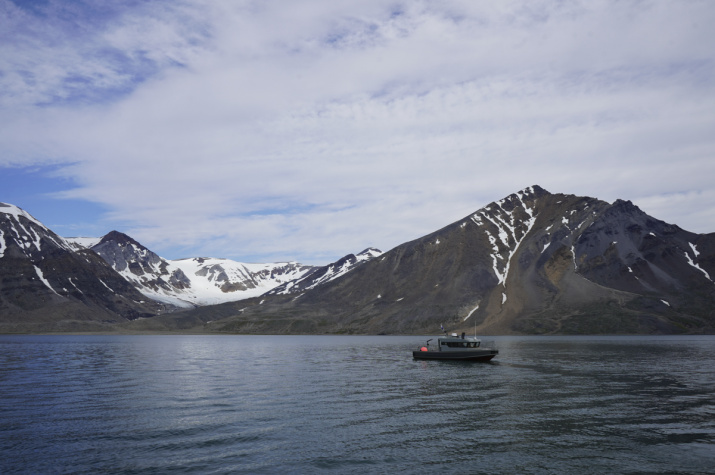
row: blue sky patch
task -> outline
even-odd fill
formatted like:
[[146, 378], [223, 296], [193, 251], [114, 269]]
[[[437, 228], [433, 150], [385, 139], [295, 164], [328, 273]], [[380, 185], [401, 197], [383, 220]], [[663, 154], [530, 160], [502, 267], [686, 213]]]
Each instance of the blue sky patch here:
[[56, 175], [60, 166], [50, 165], [18, 168], [0, 168], [0, 201], [15, 205], [25, 210], [56, 233], [66, 237], [73, 236], [100, 236], [110, 231], [101, 224], [102, 216], [106, 210], [104, 206], [83, 200], [57, 198], [56, 194], [76, 187], [72, 180]]

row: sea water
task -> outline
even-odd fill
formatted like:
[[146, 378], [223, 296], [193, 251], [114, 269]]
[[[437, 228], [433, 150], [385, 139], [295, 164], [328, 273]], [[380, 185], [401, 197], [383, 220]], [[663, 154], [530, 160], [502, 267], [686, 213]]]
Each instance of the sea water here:
[[428, 337], [356, 336], [0, 336], [0, 473], [393, 473], [713, 473], [715, 469], [715, 336], [631, 337], [494, 337], [501, 354], [490, 363], [413, 360], [411, 351], [420, 347]]

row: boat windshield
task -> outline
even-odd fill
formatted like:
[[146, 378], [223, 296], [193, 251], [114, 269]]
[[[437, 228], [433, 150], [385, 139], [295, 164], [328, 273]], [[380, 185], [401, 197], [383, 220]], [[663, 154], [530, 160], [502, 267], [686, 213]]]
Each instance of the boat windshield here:
[[475, 348], [479, 347], [479, 342], [467, 341], [441, 341], [441, 345], [451, 348]]

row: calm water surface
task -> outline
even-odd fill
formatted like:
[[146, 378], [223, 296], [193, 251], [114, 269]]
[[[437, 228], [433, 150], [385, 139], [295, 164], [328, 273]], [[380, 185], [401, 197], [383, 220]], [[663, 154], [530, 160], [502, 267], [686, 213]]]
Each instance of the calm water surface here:
[[496, 337], [501, 354], [489, 364], [413, 360], [410, 352], [424, 340], [419, 337], [259, 336], [0, 336], [0, 473], [422, 473], [712, 473], [715, 468], [715, 337]]

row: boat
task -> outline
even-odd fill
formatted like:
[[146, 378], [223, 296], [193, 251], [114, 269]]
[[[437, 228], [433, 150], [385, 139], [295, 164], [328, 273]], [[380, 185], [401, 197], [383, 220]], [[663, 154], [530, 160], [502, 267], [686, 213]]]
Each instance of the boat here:
[[437, 337], [437, 344], [430, 347], [430, 342], [434, 339], [430, 339], [418, 350], [413, 352], [413, 359], [447, 360], [480, 361], [484, 362], [489, 361], [498, 355], [498, 349], [491, 347], [485, 347], [481, 345], [481, 340], [475, 337], [466, 337], [463, 332], [459, 337], [455, 332], [450, 336]]

